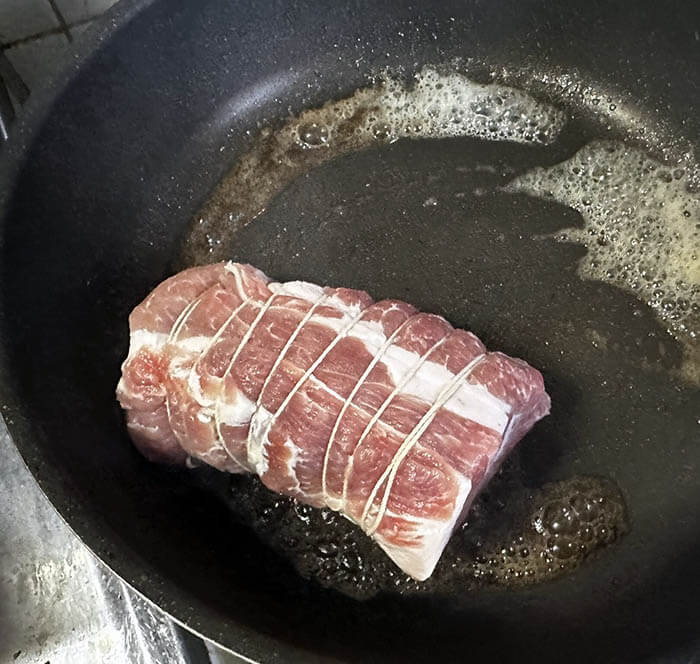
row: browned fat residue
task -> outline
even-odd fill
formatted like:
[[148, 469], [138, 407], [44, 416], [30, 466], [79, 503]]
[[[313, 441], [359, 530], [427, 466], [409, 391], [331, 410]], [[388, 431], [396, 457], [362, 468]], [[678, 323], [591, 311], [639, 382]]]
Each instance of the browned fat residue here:
[[522, 91], [496, 84], [479, 85], [458, 73], [441, 73], [427, 66], [408, 84], [388, 76], [344, 99], [328, 102], [319, 108], [306, 110], [276, 129], [264, 128], [215, 189], [208, 201], [196, 216], [183, 244], [181, 262], [183, 267], [227, 258], [231, 239], [239, 229], [260, 215], [272, 199], [292, 181], [329, 160], [374, 144], [389, 143], [402, 138], [440, 138], [464, 136], [538, 144], [549, 144], [555, 140], [566, 120], [563, 112], [549, 105], [538, 102]]
[[402, 594], [455, 592], [489, 586], [514, 587], [541, 582], [570, 572], [623, 535], [627, 529], [626, 504], [618, 488], [607, 479], [584, 476], [549, 484], [537, 490], [517, 489], [507, 472], [494, 480], [472, 507], [466, 524], [453, 535], [433, 575], [424, 582], [416, 581], [400, 571], [368, 536], [341, 515], [328, 509], [316, 509], [271, 492], [255, 479], [248, 477], [232, 477], [231, 507], [237, 519], [253, 528], [265, 543], [289, 561], [303, 577], [358, 599], [364, 599], [386, 592]]
[[361, 148], [370, 143], [359, 129], [373, 109], [372, 102], [379, 89], [359, 91], [353, 99], [358, 108], [347, 109], [344, 102], [330, 102], [320, 108], [306, 111], [276, 131], [266, 128], [262, 130], [252, 146], [221, 181], [198, 214], [184, 243], [182, 261], [184, 265], [202, 264], [228, 257], [228, 244], [226, 240], [264, 211], [269, 202], [292, 181], [333, 158]]
[[463, 530], [464, 544], [472, 551], [472, 559], [469, 564], [475, 577], [499, 585], [520, 585], [537, 582], [558, 576], [576, 568], [592, 554], [617, 540], [628, 529], [625, 503], [620, 491], [610, 480], [587, 476], [576, 477], [546, 485], [526, 498], [521, 515], [512, 521], [511, 532], [497, 542], [491, 537], [469, 543], [469, 528]]
[[666, 162], [657, 161], [638, 148], [614, 141], [592, 141], [567, 160], [547, 168], [536, 168], [515, 178], [505, 190], [555, 200], [576, 210], [583, 218], [584, 226], [559, 230], [553, 237], [558, 241], [582, 244], [588, 251], [578, 264], [579, 275], [584, 279], [605, 282], [631, 293], [650, 308], [669, 334], [684, 347], [684, 360], [677, 373], [686, 382], [698, 384], [698, 344], [700, 336], [700, 168], [688, 152]]

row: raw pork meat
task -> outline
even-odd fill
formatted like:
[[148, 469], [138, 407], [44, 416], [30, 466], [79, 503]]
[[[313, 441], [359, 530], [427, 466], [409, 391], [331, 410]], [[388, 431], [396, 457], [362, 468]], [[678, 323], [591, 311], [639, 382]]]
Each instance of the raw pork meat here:
[[276, 283], [248, 264], [222, 263], [186, 270], [161, 283], [130, 315], [131, 344], [117, 391], [133, 441], [148, 459], [179, 464], [191, 456], [225, 472], [257, 474], [267, 487], [311, 505], [339, 511], [369, 534], [400, 568], [419, 581], [430, 576], [453, 530], [462, 522], [473, 499], [495, 471], [503, 457], [550, 408], [541, 374], [524, 362], [487, 349], [473, 333], [455, 329], [440, 316], [417, 312], [412, 306], [397, 300], [374, 302], [366, 292], [299, 282]]

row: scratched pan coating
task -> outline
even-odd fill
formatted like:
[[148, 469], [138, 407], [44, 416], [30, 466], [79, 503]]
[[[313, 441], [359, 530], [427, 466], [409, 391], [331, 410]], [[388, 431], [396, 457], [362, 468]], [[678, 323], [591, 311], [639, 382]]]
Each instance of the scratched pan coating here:
[[[586, 251], [579, 245], [546, 239], [561, 228], [584, 225], [579, 213], [554, 201], [501, 191], [503, 176], [557, 163], [595, 139], [633, 140], [649, 151], [685, 152], [697, 144], [697, 48], [693, 32], [698, 10], [687, 5], [670, 12], [645, 1], [630, 11], [595, 3], [498, 3], [427, 3], [418, 7], [353, 3], [341, 9], [311, 2], [254, 4], [204, 1], [128, 3], [93, 35], [91, 55], [47, 97], [38, 100], [8, 153], [2, 235], [2, 403], [14, 440], [48, 497], [84, 541], [121, 576], [188, 627], [256, 661], [462, 661], [468, 657], [504, 661], [687, 661], [697, 650], [699, 572], [697, 564], [698, 388], [680, 374], [685, 348], [666, 333], [664, 324], [632, 294], [600, 281], [581, 279], [576, 268]], [[161, 468], [142, 460], [129, 444], [112, 394], [127, 345], [127, 313], [150, 289], [180, 264], [191, 221], [219, 181], [264, 126], [280, 127], [290, 115], [351, 94], [385, 69], [408, 78], [427, 64], [454, 64], [476, 81], [498, 80], [530, 91], [573, 116], [557, 141], [544, 147], [462, 138], [398, 141], [344, 154], [287, 183], [253, 222], [225, 237], [230, 258], [251, 262], [279, 280], [296, 278], [369, 290], [375, 298], [398, 297], [475, 331], [487, 345], [524, 358], [543, 371], [554, 409], [516, 451], [522, 485], [533, 488], [578, 475], [602, 476], [615, 483], [626, 499], [629, 532], [566, 576], [519, 588], [454, 588], [409, 596], [384, 593], [361, 602], [307, 580], [228, 509], [226, 477]], [[580, 100], [587, 87], [629, 109], [625, 116], [594, 117]]]

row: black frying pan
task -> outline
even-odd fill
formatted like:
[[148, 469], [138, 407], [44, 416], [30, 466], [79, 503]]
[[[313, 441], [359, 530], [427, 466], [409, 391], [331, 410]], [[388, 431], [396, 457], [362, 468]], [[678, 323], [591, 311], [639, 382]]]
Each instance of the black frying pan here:
[[[698, 142], [700, 12], [697, 4], [512, 1], [403, 3], [243, 2], [159, 0], [121, 4], [93, 35], [91, 54], [43, 100], [37, 100], [5, 158], [5, 209], [2, 230], [2, 411], [28, 465], [53, 503], [82, 539], [121, 576], [183, 624], [233, 650], [262, 661], [691, 661], [700, 651], [698, 481], [698, 390], [674, 375], [683, 351], [646, 307], [614, 287], [575, 276], [581, 246], [532, 241], [534, 235], [581, 222], [576, 213], [555, 203], [497, 192], [505, 173], [560, 161], [593, 138], [622, 136], [630, 126], [646, 148], [686, 149]], [[278, 279], [297, 278], [367, 289], [376, 297], [401, 297], [477, 332], [487, 344], [526, 358], [544, 372], [554, 411], [517, 450], [526, 487], [584, 472], [610, 478], [621, 488], [629, 509], [630, 533], [568, 575], [523, 589], [481, 588], [404, 597], [388, 594], [360, 602], [305, 580], [233, 518], [220, 494], [226, 481], [151, 465], [132, 450], [112, 395], [127, 344], [127, 314], [136, 303], [183, 260], [181, 243], [193, 215], [260, 126], [351, 92], [383, 68], [408, 76], [426, 63], [449, 63], [455, 57], [474, 79], [506, 78], [552, 100], [573, 117], [567, 133], [549, 149], [468, 140], [405, 141], [344, 156], [291, 183], [254, 222], [227, 240], [230, 257], [255, 264]], [[455, 199], [455, 167], [474, 160], [496, 167], [467, 183], [491, 190], [488, 196]], [[623, 103], [626, 112], [594, 117], [579, 103], [586, 86]], [[601, 356], [583, 330], [603, 330], [614, 345]], [[421, 205], [430, 194], [445, 202], [437, 217]], [[342, 223], [328, 211], [342, 203], [350, 216]], [[285, 224], [294, 225], [284, 242], [273, 241]], [[409, 210], [410, 228], [400, 227], [402, 209]]]

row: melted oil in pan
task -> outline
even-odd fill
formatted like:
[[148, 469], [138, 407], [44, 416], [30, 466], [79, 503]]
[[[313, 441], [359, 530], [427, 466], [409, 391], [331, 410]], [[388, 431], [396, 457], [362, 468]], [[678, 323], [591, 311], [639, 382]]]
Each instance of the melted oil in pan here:
[[519, 485], [514, 464], [509, 462], [473, 504], [467, 521], [452, 537], [433, 574], [427, 581], [419, 582], [401, 572], [359, 528], [337, 513], [327, 509], [316, 509], [269, 491], [256, 478], [233, 476], [229, 503], [237, 519], [251, 527], [265, 543], [290, 562], [303, 577], [358, 599], [365, 599], [380, 593], [444, 593], [486, 586], [519, 586], [551, 579], [576, 568], [587, 558], [613, 542], [627, 531], [626, 510], [622, 495], [613, 483], [603, 478], [582, 476], [549, 484], [534, 490]]
[[[498, 84], [479, 84], [458, 73], [446, 73], [427, 66], [407, 85], [389, 75], [347, 97], [304, 112], [277, 129], [263, 128], [248, 151], [240, 157], [196, 216], [184, 240], [178, 268], [230, 258], [231, 237], [265, 211], [273, 198], [295, 179], [342, 155], [406, 138], [441, 139], [453, 137], [471, 137], [485, 140], [547, 146], [555, 143], [567, 126], [567, 115], [555, 106], [538, 100], [518, 89]], [[586, 226], [557, 233], [557, 240], [584, 245], [589, 253], [579, 264], [580, 277], [613, 284], [630, 292], [651, 308], [673, 337], [683, 345], [686, 359], [679, 372], [685, 380], [700, 385], [700, 169], [689, 152], [661, 163], [638, 148], [619, 141], [593, 140], [569, 159], [549, 168], [536, 168], [513, 179], [502, 191], [557, 201], [581, 213]]]
[[[333, 511], [314, 509], [266, 490], [256, 478], [233, 476], [229, 501], [236, 518], [253, 528], [266, 544], [290, 561], [302, 576], [359, 599], [384, 592], [437, 593], [487, 586], [517, 586], [540, 582], [571, 571], [629, 531], [626, 503], [616, 483], [597, 475], [579, 475], [532, 489], [518, 468], [517, 451], [472, 505], [467, 523], [453, 535], [432, 577], [421, 584], [404, 575], [360, 529]], [[263, 128], [199, 212], [183, 244], [180, 267], [230, 258], [239, 236], [293, 182], [334, 159], [406, 138], [438, 139], [467, 137], [536, 147], [557, 146], [570, 120], [557, 106], [544, 103], [519, 90], [495, 84], [479, 85], [456, 73], [441, 73], [428, 67], [418, 74], [408, 86], [388, 76], [346, 98], [294, 116], [278, 129]], [[559, 164], [527, 169], [516, 176], [504, 165], [504, 178], [492, 188], [504, 197], [524, 195], [561, 204], [581, 214], [582, 224], [541, 238], [583, 245], [587, 251], [576, 267], [580, 279], [622, 289], [636, 299], [646, 325], [652, 314], [671, 342], [680, 346], [685, 360], [674, 379], [693, 386], [699, 383], [697, 340], [700, 329], [698, 238], [698, 169], [688, 153], [668, 162], [657, 161], [635, 146], [588, 136], [587, 143], [568, 152]], [[533, 364], [552, 373], [576, 371], [585, 391], [601, 380], [597, 408], [618, 393], [607, 385], [626, 385], [641, 401], [653, 403], [653, 390], [635, 382], [644, 368], [646, 344], [660, 338], [650, 326], [647, 340], [636, 340], [635, 363], [619, 366], [617, 375], [599, 377], [598, 364], [565, 364], [566, 350], [579, 332], [572, 325], [563, 327], [562, 348], [553, 355], [532, 353]], [[591, 330], [592, 346], [608, 353], [604, 332]], [[439, 196], [424, 196], [423, 209], [441, 214]], [[646, 438], [616, 441], [620, 451], [636, 444], [645, 455]], [[659, 339], [660, 356], [649, 369], [658, 373], [666, 353]], [[613, 412], [605, 409], [600, 421], [608, 431]], [[475, 189], [472, 200], [487, 200], [489, 192]], [[558, 393], [552, 393], [554, 408], [561, 408]], [[635, 417], [649, 417], [646, 405]], [[635, 397], [629, 397], [630, 414], [636, 406]], [[680, 393], [674, 386], [663, 398]]]
[[557, 231], [557, 241], [579, 243], [587, 248], [587, 256], [578, 264], [581, 278], [610, 283], [633, 294], [650, 307], [666, 326], [669, 334], [686, 346], [686, 359], [681, 368], [682, 375], [690, 382], [698, 383], [700, 327], [700, 182], [697, 170], [680, 164], [668, 165], [651, 158], [641, 150], [611, 141], [593, 141], [569, 159], [550, 168], [537, 168], [516, 178], [504, 190], [514, 193], [521, 192], [541, 198], [553, 199], [579, 211], [586, 226]]
[[428, 67], [416, 76], [410, 88], [390, 77], [381, 78], [374, 86], [358, 90], [348, 98], [330, 102], [320, 108], [307, 110], [277, 129], [263, 128], [250, 149], [241, 157], [222, 181], [197, 216], [183, 246], [183, 264], [190, 265], [228, 258], [228, 238], [264, 211], [272, 198], [294, 179], [339, 156], [375, 145], [390, 143], [403, 138], [425, 138], [472, 137], [529, 144], [550, 144], [556, 139], [565, 122], [564, 113], [550, 105], [541, 103], [517, 89], [493, 84], [478, 84], [457, 73], [445, 74]]

